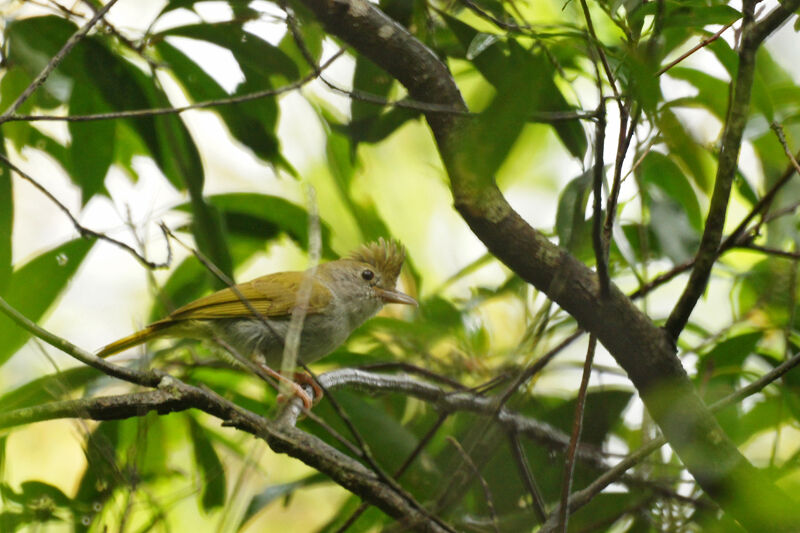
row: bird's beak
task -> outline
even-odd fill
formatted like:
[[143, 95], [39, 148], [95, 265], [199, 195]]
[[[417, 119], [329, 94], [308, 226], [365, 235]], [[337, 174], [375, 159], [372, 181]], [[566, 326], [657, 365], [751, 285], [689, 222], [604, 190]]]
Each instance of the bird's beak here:
[[385, 289], [379, 287], [375, 287], [373, 289], [380, 298], [386, 303], [391, 303], [404, 304], [418, 306], [418, 302], [413, 298], [401, 292], [395, 290]]

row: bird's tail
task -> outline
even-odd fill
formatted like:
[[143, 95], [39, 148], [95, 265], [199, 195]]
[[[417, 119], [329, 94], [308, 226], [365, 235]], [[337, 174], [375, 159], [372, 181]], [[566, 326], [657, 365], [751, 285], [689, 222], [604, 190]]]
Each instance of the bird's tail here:
[[165, 325], [155, 323], [137, 332], [109, 344], [98, 351], [96, 355], [101, 358], [105, 358], [163, 335], [165, 327]]

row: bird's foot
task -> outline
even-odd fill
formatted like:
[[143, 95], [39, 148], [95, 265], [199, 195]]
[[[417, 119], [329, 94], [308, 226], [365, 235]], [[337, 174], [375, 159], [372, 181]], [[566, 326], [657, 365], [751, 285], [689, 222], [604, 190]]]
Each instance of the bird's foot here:
[[[323, 393], [321, 388], [312, 377], [307, 374], [302, 372], [298, 372], [293, 375], [293, 379], [288, 378], [264, 364], [259, 364], [259, 367], [268, 375], [281, 382], [285, 383], [290, 386], [293, 392], [292, 396], [296, 396], [301, 399], [306, 409], [310, 409], [323, 398]], [[302, 386], [305, 385], [310, 385], [313, 390], [313, 400]], [[288, 400], [284, 394], [279, 394], [277, 398], [277, 402], [283, 402]]]

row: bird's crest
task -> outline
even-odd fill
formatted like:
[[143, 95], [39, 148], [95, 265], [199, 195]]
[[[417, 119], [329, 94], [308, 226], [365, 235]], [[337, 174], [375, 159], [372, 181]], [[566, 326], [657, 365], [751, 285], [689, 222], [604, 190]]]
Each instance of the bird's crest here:
[[392, 240], [388, 242], [380, 237], [378, 241], [365, 244], [350, 253], [348, 259], [365, 263], [371, 265], [381, 272], [385, 279], [395, 282], [398, 277], [405, 258], [405, 251], [403, 245], [396, 241]]

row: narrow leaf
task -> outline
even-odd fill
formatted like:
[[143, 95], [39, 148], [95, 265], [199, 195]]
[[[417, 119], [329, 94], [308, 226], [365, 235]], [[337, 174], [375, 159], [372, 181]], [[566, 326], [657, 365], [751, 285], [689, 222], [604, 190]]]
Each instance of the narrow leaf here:
[[[10, 282], [3, 294], [6, 301], [29, 319], [35, 322], [39, 321], [65, 288], [91, 248], [94, 241], [82, 239], [76, 239], [40, 255], [12, 273]], [[13, 355], [28, 340], [30, 334], [15, 324], [3, 314], [0, 318], [0, 337], [3, 341], [0, 345], [0, 365]]]

